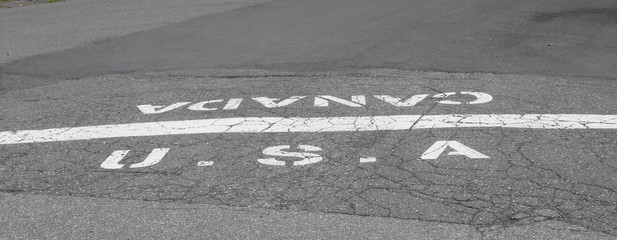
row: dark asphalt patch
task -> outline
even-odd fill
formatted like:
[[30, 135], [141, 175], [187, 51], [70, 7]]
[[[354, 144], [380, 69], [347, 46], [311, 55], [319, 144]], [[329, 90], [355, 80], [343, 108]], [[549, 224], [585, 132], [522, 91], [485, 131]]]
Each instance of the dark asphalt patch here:
[[538, 22], [544, 22], [555, 21], [560, 19], [573, 20], [577, 20], [585, 22], [588, 22], [600, 25], [610, 25], [617, 24], [617, 8], [582, 8], [580, 9], [557, 12], [549, 12], [539, 13], [535, 14], [532, 20]]

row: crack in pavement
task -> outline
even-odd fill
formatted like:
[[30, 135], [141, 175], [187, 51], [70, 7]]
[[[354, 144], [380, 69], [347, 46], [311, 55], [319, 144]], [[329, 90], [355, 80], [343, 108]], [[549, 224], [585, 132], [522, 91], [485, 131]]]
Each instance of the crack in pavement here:
[[[28, 147], [18, 150], [3, 145], [2, 150], [14, 149], [12, 154], [1, 157], [13, 163], [2, 163], [12, 168], [3, 171], [0, 181], [0, 190], [7, 192], [21, 191], [78, 196], [87, 196], [195, 203], [208, 203], [232, 206], [314, 211], [468, 224], [478, 226], [517, 225], [549, 220], [559, 220], [614, 234], [617, 227], [612, 220], [617, 214], [617, 183], [608, 181], [589, 182], [585, 177], [591, 171], [604, 168], [604, 159], [597, 157], [585, 158], [588, 164], [577, 167], [575, 172], [561, 162], [548, 162], [537, 154], [582, 156], [589, 155], [580, 150], [615, 137], [610, 132], [560, 132], [557, 136], [578, 139], [571, 142], [555, 142], [551, 132], [539, 132], [537, 139], [527, 139], [525, 132], [508, 129], [497, 130], [437, 132], [426, 130], [411, 136], [398, 133], [359, 133], [344, 139], [331, 136], [271, 136], [264, 138], [252, 135], [239, 142], [237, 138], [226, 140], [215, 137], [197, 137], [192, 141], [171, 137], [166, 142], [187, 150], [170, 157], [177, 160], [152, 169], [124, 169], [120, 171], [100, 170], [99, 165], [107, 144], [100, 144], [100, 151], [77, 147], [43, 162], [31, 154], [41, 147]], [[320, 146], [327, 152], [340, 152], [336, 155], [324, 154], [328, 160], [307, 168], [274, 168], [258, 164], [255, 160], [260, 154], [259, 149], [244, 146], [253, 142], [285, 142], [291, 141]], [[478, 139], [469, 134], [492, 138], [481, 141], [510, 154], [500, 158], [497, 151], [491, 154], [492, 160], [472, 160], [454, 156], [436, 161], [418, 159], [418, 148], [422, 149], [434, 139], [455, 139], [460, 141]], [[353, 150], [363, 145], [372, 146], [379, 155], [378, 165], [364, 165], [354, 162], [361, 157]], [[217, 163], [206, 169], [196, 167], [194, 163], [202, 155]], [[135, 152], [134, 159], [142, 159], [149, 152], [146, 146]], [[539, 146], [565, 151], [538, 152], [528, 150]], [[615, 148], [603, 147], [601, 156], [616, 155]], [[601, 178], [611, 178], [613, 169], [595, 173]], [[49, 166], [53, 159], [67, 159], [64, 164]], [[603, 134], [606, 139], [588, 139], [593, 134]], [[68, 143], [48, 143], [62, 150]], [[131, 143], [126, 140], [117, 140], [122, 145]], [[80, 161], [68, 155], [83, 156]], [[161, 144], [160, 140], [145, 145]], [[223, 149], [236, 149], [232, 154]], [[505, 131], [503, 135], [490, 136]], [[96, 142], [82, 143], [89, 146]], [[336, 138], [337, 144], [329, 144]]]
[[[147, 76], [112, 79], [103, 77], [92, 81], [65, 83], [47, 88], [27, 90], [23, 93], [38, 93], [37, 97], [62, 100], [41, 106], [29, 96], [12, 95], [0, 97], [9, 104], [0, 111], [0, 120], [7, 123], [0, 136], [0, 192], [16, 192], [169, 202], [202, 203], [224, 206], [319, 212], [420, 220], [471, 225], [487, 236], [506, 227], [553, 221], [561, 221], [617, 236], [617, 182], [615, 178], [617, 149], [617, 117], [611, 104], [586, 106], [602, 98], [609, 104], [614, 97], [612, 85], [580, 90], [577, 94], [563, 88], [572, 86], [560, 84], [531, 87], [522, 80], [534, 76], [514, 76], [404, 72], [377, 69], [377, 73], [335, 76], [281, 74], [276, 80], [268, 81], [270, 74], [250, 74], [245, 82], [240, 74], [229, 74], [230, 78], [211, 79], [212, 74], [192, 75], [173, 81], [166, 81]], [[255, 101], [234, 112], [192, 112], [188, 110], [150, 115], [141, 114], [135, 106], [145, 103], [201, 102], [205, 99], [252, 98], [249, 96], [267, 96], [285, 99], [295, 96], [355, 96], [362, 93], [409, 97], [419, 93], [437, 94], [470, 90], [491, 93], [494, 99], [490, 104], [449, 106], [430, 101], [407, 108], [397, 108], [386, 102], [364, 107], [336, 106], [317, 108], [306, 99], [286, 108], [268, 108]], [[323, 150], [312, 152], [323, 157], [322, 161], [306, 166], [285, 165], [280, 167], [260, 164], [257, 159], [267, 156], [262, 150], [274, 146], [290, 146], [289, 153], [306, 153], [300, 145], [316, 146]], [[442, 154], [436, 159], [421, 159], [422, 154], [437, 141], [456, 141], [491, 158], [473, 159], [465, 156]], [[126, 168], [141, 161], [155, 148], [171, 149], [161, 162], [146, 168]], [[104, 159], [116, 150], [131, 150], [121, 162], [125, 168], [114, 170], [100, 168]], [[68, 128], [47, 128], [61, 124], [62, 115], [66, 115]], [[287, 156], [275, 157], [288, 163], [299, 159]], [[19, 112], [18, 105], [33, 108], [33, 112]], [[76, 106], [89, 110], [73, 117]], [[127, 133], [141, 128], [145, 136]], [[32, 125], [21, 124], [19, 119], [32, 119]], [[447, 80], [456, 76], [465, 78], [463, 82]], [[376, 162], [361, 162], [362, 158], [374, 157]], [[213, 165], [199, 166], [199, 161], [211, 161]], [[82, 103], [72, 106], [62, 105], [72, 101]], [[23, 128], [47, 130], [12, 131]], [[464, 103], [470, 99], [450, 98]], [[94, 131], [101, 138], [89, 138]], [[536, 114], [547, 112], [577, 114]], [[36, 135], [42, 131], [48, 131], [48, 135]], [[94, 87], [102, 89], [87, 94]], [[510, 77], [519, 80], [509, 84]], [[582, 104], [573, 105], [579, 98]]]
[[280, 133], [305, 132], [312, 133], [374, 131], [381, 130], [439, 129], [450, 128], [511, 128], [534, 129], [585, 129], [590, 130], [617, 129], [617, 115], [546, 114], [526, 114], [522, 115], [512, 114], [449, 114], [447, 115], [402, 115], [359, 117], [323, 117], [301, 118], [259, 117], [214, 119], [155, 122], [120, 124], [46, 129], [42, 130], [25, 130], [0, 132], [0, 144], [18, 144], [63, 141], [69, 141], [125, 137], [178, 135], [217, 133]]

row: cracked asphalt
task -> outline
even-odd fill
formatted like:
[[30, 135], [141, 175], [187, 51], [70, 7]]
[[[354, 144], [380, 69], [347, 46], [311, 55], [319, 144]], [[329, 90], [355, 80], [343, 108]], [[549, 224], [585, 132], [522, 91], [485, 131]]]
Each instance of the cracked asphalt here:
[[[43, 47], [37, 55], [26, 56], [0, 65], [0, 209], [11, 214], [0, 216], [6, 238], [175, 238], [326, 239], [330, 238], [423, 239], [614, 239], [617, 234], [617, 75], [616, 66], [617, 4], [611, 1], [398, 1], [315, 1], [277, 0], [201, 16], [108, 39], [80, 43], [55, 52]], [[49, 223], [54, 215], [62, 214], [63, 224]], [[156, 227], [147, 225], [150, 218], [165, 219]], [[32, 223], [42, 231], [27, 232]], [[112, 227], [105, 219], [123, 223]], [[76, 0], [62, 4], [81, 4]]]

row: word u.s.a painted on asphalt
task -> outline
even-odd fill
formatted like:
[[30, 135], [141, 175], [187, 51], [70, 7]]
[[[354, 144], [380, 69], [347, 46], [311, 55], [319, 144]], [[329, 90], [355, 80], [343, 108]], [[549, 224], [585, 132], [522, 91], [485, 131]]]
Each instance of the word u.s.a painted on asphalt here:
[[[258, 158], [257, 161], [262, 164], [277, 166], [284, 166], [287, 162], [276, 157], [297, 158], [291, 165], [296, 166], [301, 166], [320, 162], [324, 159], [318, 152], [322, 151], [321, 147], [309, 145], [297, 145], [298, 151], [291, 151], [292, 145], [281, 145], [264, 148], [262, 154], [272, 157], [266, 158]], [[433, 160], [439, 158], [447, 149], [451, 149], [446, 155], [452, 155], [465, 156], [471, 159], [487, 159], [489, 157], [457, 141], [448, 140], [450, 141], [437, 141], [431, 146], [421, 155], [420, 159], [427, 160]], [[169, 148], [156, 148], [147, 156], [145, 160], [139, 163], [131, 164], [128, 168], [140, 168], [154, 165], [161, 161], [169, 151]], [[129, 152], [129, 150], [119, 150], [114, 152], [101, 164], [101, 168], [108, 169], [120, 169], [125, 166], [119, 163]], [[359, 158], [361, 163], [375, 162], [378, 160], [374, 157]], [[210, 166], [215, 163], [211, 161], [201, 161], [196, 164], [199, 166]]]

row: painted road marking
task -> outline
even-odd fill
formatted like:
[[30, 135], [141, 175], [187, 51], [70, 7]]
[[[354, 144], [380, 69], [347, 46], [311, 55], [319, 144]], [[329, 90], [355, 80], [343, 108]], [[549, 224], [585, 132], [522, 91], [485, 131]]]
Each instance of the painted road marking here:
[[[350, 100], [329, 95], [314, 96], [313, 107], [329, 107], [331, 102], [351, 107], [359, 108], [367, 105], [367, 95], [353, 95]], [[466, 102], [447, 100], [448, 97], [457, 95], [456, 91], [436, 94], [432, 98], [437, 99], [441, 99], [436, 103], [452, 105], [469, 104], [482, 104], [490, 102], [494, 99], [489, 93], [462, 91], [459, 95], [467, 95], [476, 98], [472, 101]], [[372, 95], [376, 98], [396, 107], [412, 107], [427, 98], [430, 94], [422, 94], [418, 95], [414, 95], [406, 99], [387, 95]], [[305, 96], [293, 96], [286, 99], [263, 97], [253, 97], [252, 99], [267, 108], [282, 108], [305, 99], [312, 99]], [[137, 107], [143, 114], [158, 114], [168, 112], [191, 104], [191, 102], [178, 102], [167, 106], [161, 105], [138, 105]], [[219, 110], [219, 107], [226, 101], [223, 99], [217, 99], [213, 100], [203, 101], [188, 106], [188, 110], [195, 111], [212, 111]], [[231, 110], [238, 109], [243, 100], [242, 98], [233, 98], [228, 101], [221, 110]]]
[[[156, 148], [148, 155], [144, 161], [130, 165], [130, 168], [140, 168], [149, 166], [154, 165], [161, 161], [165, 155], [169, 152], [170, 148]], [[108, 169], [121, 169], [124, 165], [119, 163], [129, 152], [131, 150], [119, 150], [114, 152], [101, 164], [101, 168]]]
[[[477, 99], [468, 103], [469, 104], [480, 104], [487, 103], [493, 100], [493, 97], [490, 95], [485, 93], [475, 92], [461, 92], [461, 94], [467, 95], [471, 95], [477, 98]], [[440, 98], [444, 99], [450, 96], [456, 95], [456, 93], [454, 92], [446, 92], [448, 93], [443, 93], [433, 96], [433, 98]], [[458, 105], [463, 103], [455, 101], [447, 100], [443, 100], [438, 102], [438, 103], [445, 104]]]
[[378, 160], [374, 157], [369, 157], [367, 158], [360, 158], [360, 162], [362, 163], [375, 162]]
[[302, 133], [350, 132], [398, 130], [459, 128], [508, 128], [531, 129], [617, 129], [617, 115], [588, 115], [566, 114], [501, 114], [451, 114], [449, 115], [403, 115], [381, 116], [341, 117], [314, 117], [308, 118], [292, 117], [288, 118], [278, 117], [253, 117], [151, 122], [89, 126], [45, 129], [41, 130], [25, 130], [0, 132], [0, 145], [13, 144], [68, 141], [126, 137], [221, 133]]
[[[284, 150], [290, 150], [291, 146], [289, 145], [282, 145], [280, 146], [275, 146], [266, 148], [262, 151], [264, 155], [298, 158], [302, 160], [292, 162], [294, 166], [299, 166], [306, 165], [319, 162], [323, 160], [323, 157], [317, 154], [310, 152], [321, 151], [322, 149], [318, 147], [309, 145], [298, 145], [297, 148], [301, 150], [307, 152], [289, 152]], [[284, 161], [278, 160], [275, 158], [265, 158], [263, 159], [258, 159], [258, 162], [268, 165], [284, 166], [286, 162]]]
[[274, 102], [279, 100], [278, 98], [258, 97], [252, 99], [262, 104], [264, 107], [269, 108], [274, 108], [283, 107], [293, 103], [304, 98], [306, 96], [294, 96], [287, 99], [283, 100], [279, 102]]
[[437, 141], [428, 149], [422, 154], [421, 159], [428, 160], [435, 160], [449, 147], [455, 150], [455, 151], [450, 152], [446, 155], [458, 155], [465, 156], [472, 159], [486, 159], [491, 158], [471, 148], [464, 145], [457, 141]]
[[[257, 161], [264, 165], [284, 166], [293, 159], [293, 166], [302, 166], [320, 162], [325, 159], [320, 155], [314, 152], [323, 151], [319, 146], [301, 145], [283, 145], [268, 147], [261, 152], [265, 155], [274, 156], [269, 158], [258, 158]], [[471, 159], [488, 159], [489, 157], [457, 141], [451, 140], [447, 141], [437, 141], [423, 153], [420, 159], [428, 160], [426, 159], [434, 160], [439, 158], [448, 147], [454, 150], [447, 153], [447, 155], [465, 156]], [[169, 148], [155, 148], [144, 161], [140, 163], [132, 164], [129, 168], [139, 168], [151, 166], [160, 162], [169, 151]], [[119, 150], [114, 152], [101, 164], [101, 168], [108, 169], [121, 169], [125, 166], [119, 163], [129, 152], [129, 150]], [[360, 163], [372, 163], [377, 162], [377, 157], [360, 157]], [[211, 166], [215, 163], [212, 161], [199, 161], [196, 165], [200, 167]], [[281, 157], [285, 157], [287, 159], [280, 160]], [[279, 156], [279, 159], [274, 158]]]
[[197, 164], [197, 166], [211, 166], [215, 163], [212, 161], [199, 161]]

